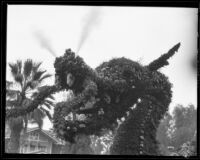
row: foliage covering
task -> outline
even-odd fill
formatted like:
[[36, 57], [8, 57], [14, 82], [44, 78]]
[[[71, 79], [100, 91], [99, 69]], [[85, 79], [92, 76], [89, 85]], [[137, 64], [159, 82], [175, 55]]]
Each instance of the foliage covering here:
[[[126, 112], [132, 110], [129, 108], [136, 104], [137, 106], [135, 110], [130, 112], [125, 121], [118, 130], [112, 147], [111, 154], [156, 154], [157, 152], [156, 131], [159, 121], [168, 109], [168, 106], [171, 101], [171, 85], [166, 76], [156, 70], [167, 64], [167, 60], [179, 48], [180, 44], [179, 44], [174, 47], [166, 54], [150, 64], [150, 66], [145, 66], [126, 58], [116, 58], [102, 64], [94, 70], [87, 66], [83, 60], [69, 49], [65, 52], [64, 56], [57, 58], [54, 65], [56, 72], [58, 83], [63, 89], [71, 89], [74, 93], [74, 99], [67, 102], [58, 103], [55, 108], [54, 117], [54, 127], [59, 137], [67, 141], [74, 142], [75, 136], [79, 134], [92, 135], [101, 135], [103, 129], [114, 129], [117, 125], [117, 119], [120, 119], [126, 115]], [[75, 83], [70, 88], [66, 83], [66, 73], [72, 73], [75, 77]], [[144, 140], [143, 147], [138, 147], [141, 145], [138, 137], [142, 128], [138, 125], [143, 123], [143, 130], [149, 135], [143, 136]], [[131, 139], [136, 142], [129, 142], [133, 145], [128, 151], [125, 147], [130, 140]], [[88, 107], [87, 103], [88, 101], [93, 104]], [[138, 104], [138, 99], [141, 99], [141, 104]], [[153, 117], [150, 121], [148, 117]], [[121, 130], [124, 134], [119, 134]], [[80, 119], [81, 114], [84, 118]], [[148, 108], [150, 104], [152, 108]], [[131, 125], [133, 129], [129, 129]], [[133, 131], [136, 134], [132, 135]], [[137, 148], [140, 148], [140, 152]]]

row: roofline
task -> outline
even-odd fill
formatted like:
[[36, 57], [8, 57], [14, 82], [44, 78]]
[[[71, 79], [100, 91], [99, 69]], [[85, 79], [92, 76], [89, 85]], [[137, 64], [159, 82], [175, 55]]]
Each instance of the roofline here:
[[34, 127], [36, 128], [31, 128], [27, 129], [27, 132], [26, 133], [32, 132], [38, 130], [42, 131], [43, 133], [55, 141], [57, 144], [61, 144], [61, 142], [60, 142], [49, 134], [50, 133], [46, 133], [49, 132], [42, 129], [38, 128], [40, 127]]
[[29, 154], [33, 154], [42, 153], [48, 154], [48, 152], [39, 150], [31, 152], [27, 153]]

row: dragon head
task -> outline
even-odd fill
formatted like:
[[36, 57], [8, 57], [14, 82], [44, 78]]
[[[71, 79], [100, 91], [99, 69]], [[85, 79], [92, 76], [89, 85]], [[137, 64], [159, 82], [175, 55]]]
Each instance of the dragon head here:
[[71, 49], [67, 49], [64, 54], [65, 55], [56, 58], [54, 65], [55, 70], [55, 74], [56, 84], [62, 89], [71, 90], [75, 93], [81, 92], [83, 88], [82, 87], [83, 82], [90, 72], [87, 71], [92, 70], [89, 68], [81, 57], [76, 55]]

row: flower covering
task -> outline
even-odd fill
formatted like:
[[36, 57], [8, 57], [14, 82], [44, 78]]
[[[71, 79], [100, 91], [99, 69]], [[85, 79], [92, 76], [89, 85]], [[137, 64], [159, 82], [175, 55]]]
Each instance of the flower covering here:
[[[179, 48], [180, 44], [178, 44], [167, 53], [160, 57], [149, 65], [145, 66], [124, 57], [120, 58], [115, 58], [107, 62], [104, 62], [95, 69], [94, 70], [87, 65], [86, 64], [81, 57], [77, 56], [70, 49], [66, 50], [64, 56], [57, 58], [54, 65], [56, 73], [58, 77], [59, 85], [66, 90], [71, 89], [76, 97], [68, 102], [59, 102], [55, 108], [54, 117], [54, 127], [59, 137], [69, 142], [73, 143], [76, 135], [82, 134], [89, 135], [100, 135], [104, 129], [114, 130], [117, 126], [117, 120], [125, 117], [124, 121], [118, 130], [112, 147], [111, 148], [111, 154], [156, 154], [157, 143], [155, 137], [155, 132], [162, 117], [167, 110], [170, 103], [172, 95], [171, 88], [171, 84], [166, 76], [158, 71], [159, 68], [168, 64], [167, 59], [173, 55], [175, 51]], [[75, 78], [75, 83], [70, 87], [66, 84], [65, 73], [71, 73]], [[72, 115], [74, 112], [74, 118], [69, 120], [65, 118], [68, 115]], [[132, 144], [132, 148], [128, 150], [125, 146], [128, 146]], [[78, 118], [78, 115], [85, 115], [82, 119]], [[128, 110], [131, 114], [126, 114]], [[131, 107], [136, 104], [135, 108]], [[134, 142], [130, 141], [131, 138]]]

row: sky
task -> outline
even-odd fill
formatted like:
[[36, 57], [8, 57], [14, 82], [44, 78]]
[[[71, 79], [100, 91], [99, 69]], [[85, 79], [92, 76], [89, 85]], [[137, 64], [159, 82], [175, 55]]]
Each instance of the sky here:
[[[173, 93], [172, 101], [170, 105], [170, 112], [177, 103], [186, 106], [191, 103], [197, 106], [197, 74], [192, 70], [191, 61], [197, 53], [197, 40], [198, 8], [187, 8], [147, 7], [108, 7], [74, 6], [22, 5], [8, 5], [7, 26], [7, 59], [6, 80], [12, 80], [8, 64], [10, 62], [15, 62], [19, 59], [23, 61], [30, 58], [37, 62], [42, 62], [41, 68], [54, 75], [54, 69], [53, 64], [55, 60], [55, 56], [62, 56], [66, 49], [70, 48], [85, 60], [88, 65], [94, 68], [101, 64], [103, 61], [107, 61], [113, 58], [125, 57], [139, 62], [144, 65], [147, 65], [162, 54], [167, 52], [172, 47], [180, 41], [181, 45], [178, 51], [169, 61], [170, 65], [163, 68], [160, 71], [165, 74], [173, 85], [172, 89]], [[43, 129], [49, 129], [52, 125], [49, 120], [45, 119]], [[54, 82], [54, 76], [45, 81], [44, 84], [52, 85]], [[61, 101], [64, 97], [56, 94], [56, 100]]]

